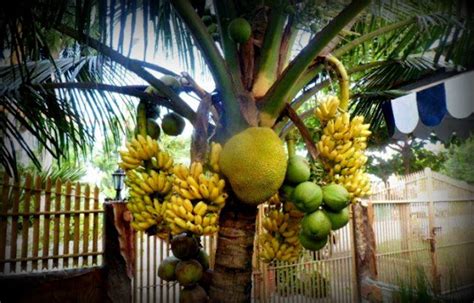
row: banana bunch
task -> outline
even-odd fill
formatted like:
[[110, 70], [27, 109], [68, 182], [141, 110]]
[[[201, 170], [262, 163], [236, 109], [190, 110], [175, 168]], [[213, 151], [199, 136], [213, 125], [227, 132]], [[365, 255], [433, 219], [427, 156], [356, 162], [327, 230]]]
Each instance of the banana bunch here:
[[209, 155], [208, 156], [208, 163], [211, 170], [216, 173], [220, 173], [219, 162], [220, 152], [222, 151], [222, 147], [219, 143], [211, 142]]
[[132, 214], [133, 220], [131, 224], [134, 229], [140, 231], [146, 230], [153, 226], [157, 226], [157, 232], [163, 232], [166, 228], [163, 224], [163, 214], [165, 210], [161, 201], [171, 194], [172, 186], [172, 177], [164, 172], [158, 172], [151, 170], [147, 173], [145, 169], [134, 169], [126, 172], [126, 177], [125, 182], [129, 189], [129, 198], [127, 207]]
[[169, 227], [172, 235], [176, 235], [188, 231], [198, 235], [211, 235], [218, 231], [218, 213], [208, 211], [208, 206], [205, 202], [200, 201], [194, 205], [189, 199], [185, 199], [177, 195], [173, 195], [170, 200], [164, 203], [165, 211], [164, 216], [165, 220]]
[[130, 170], [126, 172], [126, 178], [125, 182], [129, 189], [130, 196], [140, 196], [153, 195], [157, 196], [164, 197], [169, 194], [171, 190], [173, 185], [173, 181], [171, 176], [164, 172], [158, 172], [154, 170], [150, 170], [148, 173], [144, 170], [140, 171], [135, 169], [136, 170]]
[[[293, 262], [296, 261], [299, 256], [301, 251], [301, 246], [298, 237], [300, 229], [300, 222], [302, 215], [294, 213], [290, 216], [290, 212], [286, 212], [285, 209], [296, 211], [290, 207], [284, 207], [281, 209], [273, 208], [265, 215], [262, 221], [262, 225], [264, 229], [264, 233], [257, 239], [261, 249], [259, 255], [264, 262], [270, 262], [275, 259], [276, 260]], [[284, 205], [289, 204], [293, 204], [290, 202], [285, 202]]]
[[185, 231], [189, 231], [198, 235], [209, 235], [215, 233], [218, 229], [218, 216], [220, 211], [224, 206], [228, 194], [224, 192], [225, 185], [225, 181], [219, 177], [216, 173], [209, 175], [204, 174], [203, 167], [200, 162], [192, 162], [190, 169], [181, 164], [174, 167], [174, 176], [173, 195], [170, 200], [166, 202], [165, 220], [169, 224], [172, 234], [177, 234]]
[[163, 217], [163, 212], [164, 210], [160, 201], [156, 198], [151, 198], [147, 195], [136, 195], [130, 195], [127, 205], [128, 210], [129, 209], [133, 216], [133, 220], [130, 225], [137, 231], [144, 231], [155, 225], [161, 225]]
[[128, 150], [120, 151], [121, 159], [119, 166], [126, 171], [125, 183], [128, 187], [129, 191], [129, 200], [126, 206], [132, 214], [133, 220], [131, 224], [134, 229], [140, 231], [148, 230], [152, 227], [155, 227], [157, 233], [162, 233], [166, 231], [163, 218], [164, 211], [163, 202], [172, 193], [173, 183], [173, 178], [172, 174], [173, 166], [173, 159], [168, 153], [160, 149], [157, 141], [148, 136], [138, 135], [126, 144]]
[[278, 193], [276, 193], [265, 202], [266, 203], [270, 205], [274, 205], [278, 206], [283, 202], [280, 199], [280, 197]]
[[349, 192], [351, 199], [358, 197], [366, 196], [371, 194], [371, 189], [370, 180], [367, 174], [359, 170], [353, 174], [347, 175], [338, 175], [335, 180], [336, 182], [344, 185], [344, 186]]
[[[317, 144], [329, 182], [335, 182], [344, 185], [349, 192], [353, 201], [357, 198], [366, 195], [370, 193], [370, 185], [368, 181], [368, 176], [364, 173], [365, 165], [368, 159], [363, 153], [367, 147], [367, 140], [371, 133], [369, 129], [371, 124], [364, 124], [364, 116], [356, 116], [351, 119], [349, 113], [345, 112], [326, 120], [321, 120], [323, 127], [321, 139]], [[323, 102], [316, 111], [316, 116], [319, 118], [318, 112], [324, 112]]]
[[145, 137], [139, 134], [136, 138], [132, 138], [131, 141], [126, 143], [127, 150], [119, 151], [121, 157], [121, 161], [119, 164], [120, 168], [126, 171], [132, 169], [138, 168], [139, 166], [143, 166], [143, 161], [149, 160], [153, 157], [159, 153], [159, 147], [157, 141], [148, 136]]
[[322, 100], [321, 99], [320, 104], [315, 110], [315, 114], [316, 116], [321, 122], [330, 120], [334, 118], [337, 112], [337, 108], [338, 108], [340, 103], [339, 99], [335, 96], [329, 96]]
[[174, 161], [170, 154], [166, 152], [162, 151], [159, 151], [155, 156], [150, 159], [152, 168], [170, 174], [172, 174], [174, 166], [173, 167]]

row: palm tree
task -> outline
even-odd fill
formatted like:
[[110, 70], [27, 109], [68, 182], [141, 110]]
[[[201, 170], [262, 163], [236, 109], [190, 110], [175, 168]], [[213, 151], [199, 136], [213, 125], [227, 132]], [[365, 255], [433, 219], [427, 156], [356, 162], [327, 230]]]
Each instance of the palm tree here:
[[[306, 105], [318, 92], [328, 88], [335, 75], [342, 85], [347, 85], [350, 77], [353, 83], [350, 109], [367, 117], [372, 123], [373, 131], [383, 138], [384, 128], [382, 102], [401, 93], [397, 88], [426, 77], [472, 67], [473, 37], [471, 11], [467, 0], [447, 4], [442, 1], [377, 1], [371, 4], [369, 0], [339, 1], [300, 1], [294, 0], [248, 1], [161, 0], [125, 1], [61, 1], [54, 6], [47, 0], [29, 1], [24, 0], [11, 7], [3, 3], [0, 12], [0, 42], [10, 66], [0, 67], [0, 87], [2, 135], [4, 139], [0, 160], [13, 174], [15, 168], [14, 143], [19, 144], [35, 159], [22, 136], [19, 126], [24, 127], [56, 157], [69, 143], [84, 153], [93, 144], [95, 129], [120, 132], [123, 117], [119, 105], [124, 102], [130, 106], [135, 98], [146, 99], [182, 115], [194, 126], [193, 158], [200, 158], [207, 145], [209, 123], [216, 131], [216, 137], [222, 142], [245, 127], [258, 125], [272, 127], [283, 135], [295, 125], [303, 134], [307, 133], [304, 121], [313, 110]], [[217, 302], [250, 302], [253, 243], [255, 229], [256, 209], [242, 206], [234, 199], [222, 210], [211, 298]], [[187, 73], [181, 76], [187, 80], [186, 92], [200, 99], [200, 107], [195, 111], [174, 91], [157, 78], [152, 71], [174, 76], [179, 73], [148, 62], [130, 58], [129, 53], [139, 29], [146, 38], [151, 30], [156, 41], [143, 40], [145, 53], [149, 44], [177, 53], [189, 69], [203, 61], [216, 83], [216, 93], [205, 92]], [[236, 43], [227, 34], [230, 21], [237, 17], [243, 17], [251, 23], [252, 35], [246, 42]], [[143, 86], [128, 85], [127, 80], [133, 74], [160, 92], [163, 97], [146, 93]], [[347, 75], [341, 67], [341, 61], [347, 68]], [[118, 41], [113, 33], [118, 26]]]

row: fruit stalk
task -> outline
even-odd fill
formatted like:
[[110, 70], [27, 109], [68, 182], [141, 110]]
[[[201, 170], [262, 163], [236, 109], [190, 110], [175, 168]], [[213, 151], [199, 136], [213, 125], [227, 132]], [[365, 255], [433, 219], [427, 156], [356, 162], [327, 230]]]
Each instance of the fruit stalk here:
[[295, 140], [295, 136], [293, 132], [290, 132], [286, 137], [287, 148], [288, 154], [288, 158], [290, 158], [294, 156], [296, 151]]

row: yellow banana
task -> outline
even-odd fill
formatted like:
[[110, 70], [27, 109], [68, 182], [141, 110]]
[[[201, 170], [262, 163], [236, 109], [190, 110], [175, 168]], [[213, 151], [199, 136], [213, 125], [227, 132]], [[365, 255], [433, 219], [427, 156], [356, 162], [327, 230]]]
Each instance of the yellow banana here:
[[195, 215], [194, 216], [194, 221], [196, 225], [202, 225], [203, 221], [203, 220], [202, 216], [201, 216], [197, 214]]
[[184, 199], [182, 204], [186, 210], [188, 212], [192, 212], [193, 210], [193, 206], [190, 200], [188, 199]]
[[177, 226], [182, 228], [183, 229], [187, 229], [187, 225], [185, 221], [182, 219], [178, 217], [175, 217], [174, 220], [174, 222]]
[[206, 212], [208, 208], [208, 205], [202, 201], [199, 201], [194, 207], [193, 212], [198, 215], [203, 216]]
[[198, 188], [199, 188], [199, 191], [201, 195], [204, 199], [208, 199], [210, 195], [209, 191], [206, 185], [204, 184], [200, 184]]

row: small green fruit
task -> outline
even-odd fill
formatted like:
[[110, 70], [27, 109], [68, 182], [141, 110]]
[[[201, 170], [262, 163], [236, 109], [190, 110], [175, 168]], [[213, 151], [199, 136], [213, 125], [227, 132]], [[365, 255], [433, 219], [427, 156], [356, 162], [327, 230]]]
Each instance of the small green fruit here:
[[213, 20], [211, 16], [209, 15], [205, 15], [201, 18], [203, 23], [207, 26], [210, 26], [208, 25], [212, 24]]
[[302, 182], [308, 181], [310, 177], [310, 167], [308, 163], [304, 157], [298, 156], [293, 156], [289, 158], [287, 168], [285, 181], [294, 184], [298, 184]]
[[179, 294], [179, 303], [205, 303], [209, 302], [208, 297], [206, 292], [202, 287], [198, 285], [193, 285], [195, 286], [186, 287], [181, 290]]
[[316, 239], [309, 236], [302, 232], [300, 232], [299, 236], [299, 240], [301, 244], [304, 248], [312, 251], [316, 251], [321, 249], [322, 248], [327, 244], [328, 238], [327, 236], [321, 239]]
[[344, 186], [334, 183], [323, 187], [322, 192], [323, 190], [323, 200], [325, 205], [333, 211], [337, 212], [343, 209], [348, 205], [350, 201], [350, 197], [349, 193]]
[[325, 209], [323, 210], [331, 222], [331, 224], [332, 230], [336, 230], [341, 228], [345, 226], [349, 221], [349, 207], [344, 207], [341, 211], [337, 212], [333, 212], [333, 211], [329, 209]]
[[199, 244], [196, 238], [187, 235], [185, 233], [174, 236], [171, 242], [171, 248], [173, 255], [181, 260], [185, 260], [196, 257], [199, 251]]
[[149, 118], [148, 120], [147, 118], [147, 135], [148, 135], [153, 139], [157, 140], [159, 138], [161, 131], [161, 130], [157, 122], [153, 119]]
[[234, 42], [239, 43], [243, 43], [247, 42], [251, 35], [252, 31], [251, 25], [250, 24], [246, 19], [242, 18], [236, 18], [231, 21], [228, 27], [228, 33], [230, 37]]
[[306, 213], [310, 213], [315, 211], [319, 208], [322, 203], [323, 194], [321, 188], [317, 185], [310, 181], [306, 181], [301, 183], [296, 186], [292, 194], [292, 201], [299, 210]]
[[173, 256], [169, 256], [162, 261], [158, 268], [158, 276], [163, 280], [168, 281], [172, 281], [176, 280], [175, 270], [177, 265], [180, 261], [179, 259]]
[[185, 126], [185, 122], [182, 117], [175, 113], [168, 113], [163, 117], [162, 121], [161, 126], [164, 132], [168, 135], [173, 136], [177, 136], [183, 132]]
[[197, 283], [201, 278], [203, 274], [203, 270], [201, 265], [196, 259], [190, 259], [192, 260], [181, 261], [177, 264], [175, 272], [176, 278], [180, 285], [185, 287], [190, 286]]
[[312, 238], [321, 239], [328, 236], [332, 228], [330, 219], [328, 217], [322, 210], [318, 210], [304, 216], [301, 222], [302, 231], [308, 236]]
[[217, 24], [213, 23], [214, 24], [210, 24], [207, 28], [209, 34], [212, 34], [217, 32], [218, 30]]

